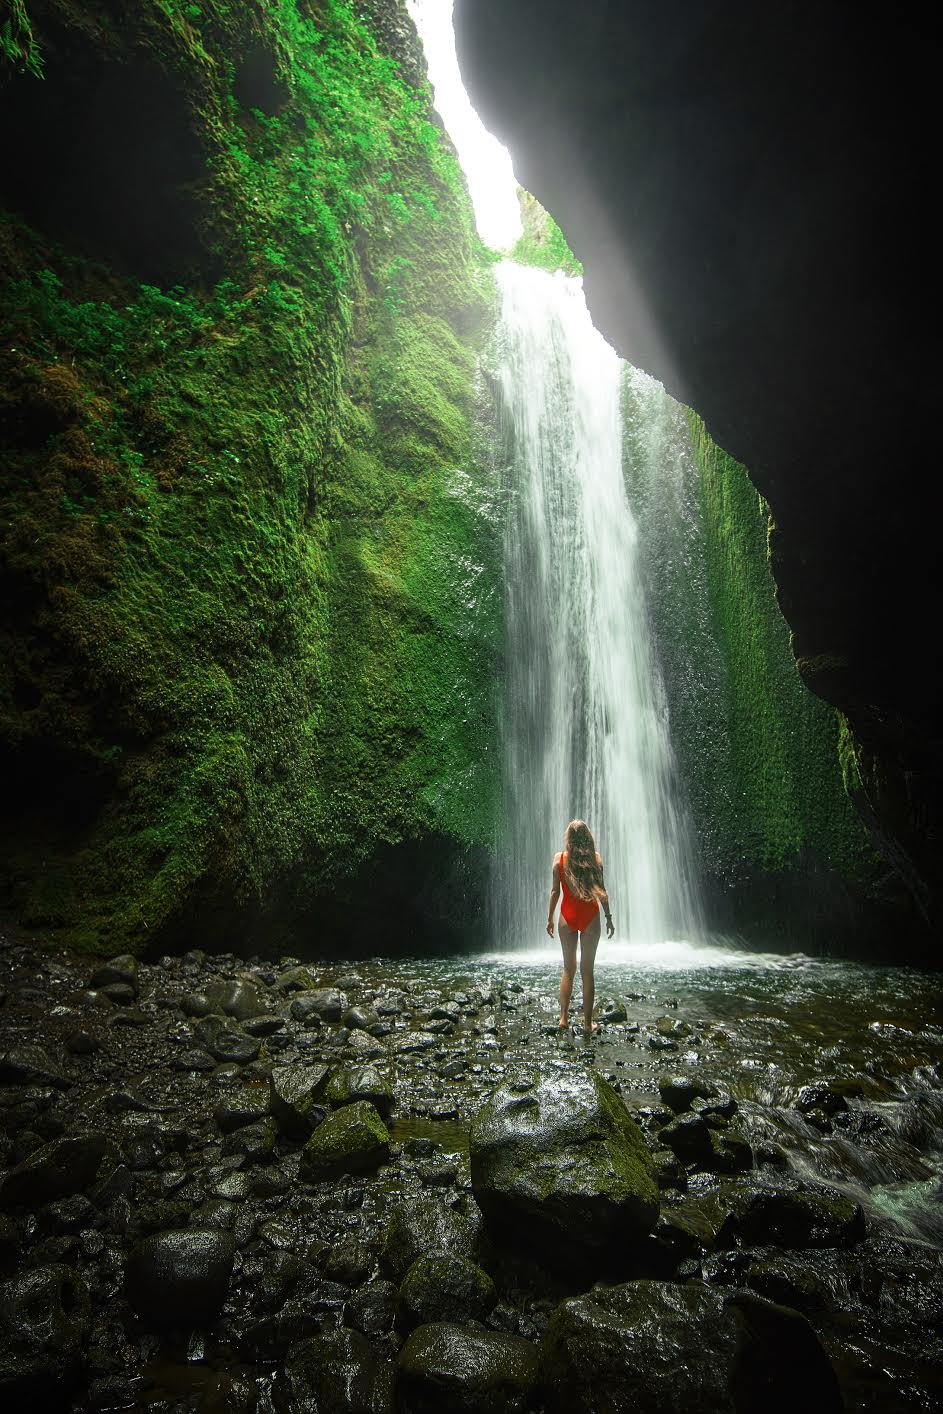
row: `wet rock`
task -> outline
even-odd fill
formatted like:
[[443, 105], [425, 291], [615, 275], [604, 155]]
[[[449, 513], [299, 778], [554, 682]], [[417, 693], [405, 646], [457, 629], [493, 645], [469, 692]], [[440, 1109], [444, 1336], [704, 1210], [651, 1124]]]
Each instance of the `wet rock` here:
[[223, 1134], [230, 1134], [245, 1126], [255, 1124], [266, 1117], [270, 1111], [270, 1095], [268, 1090], [246, 1085], [225, 1099], [213, 1111], [214, 1120]]
[[573, 1231], [579, 1231], [582, 1245], [597, 1248], [643, 1237], [657, 1221], [659, 1202], [651, 1156], [639, 1128], [612, 1087], [593, 1072], [568, 1070], [549, 1076], [525, 1076], [504, 1081], [473, 1122], [470, 1139], [471, 1177], [476, 1199], [487, 1218], [542, 1242], [571, 1241]]
[[627, 1020], [627, 1013], [625, 1007], [619, 1002], [606, 1000], [603, 1004], [600, 1013], [600, 1019], [603, 1024], [610, 1025], [622, 1023]]
[[301, 966], [287, 967], [278, 975], [275, 986], [283, 992], [308, 991], [314, 990], [317, 986], [317, 981], [308, 968]]
[[270, 1014], [264, 1014], [247, 1018], [241, 1023], [244, 1031], [251, 1036], [261, 1038], [268, 1038], [283, 1030], [285, 1023], [283, 1018]]
[[844, 1095], [839, 1090], [824, 1082], [801, 1087], [793, 1106], [803, 1114], [817, 1110], [830, 1117], [848, 1108]]
[[753, 1262], [745, 1267], [742, 1279], [745, 1285], [761, 1296], [773, 1302], [801, 1311], [824, 1309], [830, 1304], [831, 1294], [828, 1282], [811, 1269], [806, 1261], [790, 1260], [788, 1256], [776, 1254], [768, 1259]]
[[[298, 1019], [306, 1020], [312, 1016], [317, 1016], [319, 1021], [328, 1022], [339, 1021], [347, 1004], [346, 996], [334, 987], [318, 988], [306, 992], [292, 1003], [291, 1013]], [[304, 1016], [299, 1018], [296, 1010], [299, 1006], [303, 1008]]]
[[346, 1319], [351, 1326], [369, 1338], [376, 1338], [392, 1330], [395, 1312], [396, 1288], [393, 1283], [385, 1280], [377, 1280], [364, 1286], [353, 1294], [346, 1306]]
[[492, 1279], [476, 1264], [463, 1257], [447, 1253], [434, 1253], [418, 1258], [408, 1270], [399, 1288], [396, 1305], [396, 1325], [404, 1334], [421, 1325], [439, 1322], [460, 1323], [469, 1320], [484, 1321], [496, 1303], [497, 1295]]
[[74, 1083], [41, 1047], [27, 1043], [12, 1046], [0, 1056], [0, 1083], [15, 1085], [39, 1085], [67, 1089]]
[[248, 1163], [262, 1163], [268, 1161], [273, 1155], [278, 1132], [274, 1119], [267, 1118], [258, 1122], [241, 1127], [227, 1137], [222, 1146], [221, 1152], [223, 1157], [236, 1156], [243, 1158]]
[[88, 987], [93, 990], [103, 990], [116, 985], [129, 987], [132, 1000], [138, 996], [140, 989], [139, 967], [136, 959], [130, 955], [120, 955], [111, 959], [98, 968], [89, 980]]
[[738, 1343], [730, 1379], [730, 1386], [736, 1414], [760, 1409], [766, 1414], [794, 1414], [797, 1409], [814, 1409], [817, 1414], [842, 1414], [845, 1404], [834, 1369], [809, 1322], [798, 1312], [745, 1292], [737, 1292], [727, 1298], [726, 1309], [739, 1319]]
[[97, 1053], [101, 1047], [101, 1041], [96, 1035], [83, 1028], [79, 1028], [68, 1033], [64, 1041], [65, 1049], [72, 1055], [86, 1056]]
[[393, 1414], [394, 1367], [391, 1360], [383, 1358], [367, 1340], [356, 1331], [340, 1329], [312, 1337], [295, 1346], [289, 1351], [277, 1381], [279, 1396], [290, 1414], [373, 1414]]
[[233, 1237], [227, 1232], [211, 1228], [190, 1227], [156, 1233], [146, 1238], [136, 1246], [129, 1257], [125, 1278], [125, 1294], [139, 1316], [149, 1325], [162, 1328], [209, 1322], [217, 1315], [227, 1296], [234, 1263], [236, 1247]]
[[391, 1044], [391, 1050], [397, 1055], [408, 1055], [433, 1048], [439, 1043], [439, 1038], [427, 1031], [414, 1031], [395, 1038]]
[[770, 1187], [758, 1175], [755, 1180], [743, 1179], [725, 1194], [727, 1213], [717, 1233], [717, 1246], [724, 1247], [739, 1243], [751, 1246], [775, 1245], [786, 1248], [848, 1247], [863, 1240], [867, 1232], [861, 1205], [835, 1191], [824, 1187]]
[[321, 1097], [335, 1109], [360, 1101], [370, 1101], [382, 1116], [387, 1117], [392, 1110], [394, 1103], [394, 1093], [389, 1080], [374, 1066], [367, 1064], [351, 1067], [340, 1067], [332, 1072], [322, 1088]]
[[357, 1238], [347, 1238], [339, 1241], [330, 1248], [324, 1259], [323, 1268], [324, 1274], [330, 1279], [351, 1288], [360, 1286], [370, 1277], [376, 1265], [376, 1257], [369, 1247]]
[[185, 1049], [176, 1055], [171, 1062], [171, 1069], [187, 1072], [209, 1072], [215, 1069], [216, 1063], [212, 1056], [204, 1049], [192, 1047]]
[[694, 1074], [670, 1074], [661, 1076], [658, 1083], [659, 1093], [663, 1103], [676, 1115], [691, 1109], [693, 1102], [699, 1098], [708, 1099], [718, 1094], [715, 1086]]
[[316, 1180], [342, 1174], [372, 1170], [389, 1160], [389, 1134], [381, 1117], [373, 1105], [365, 1101], [359, 1101], [339, 1109], [322, 1121], [305, 1144], [301, 1157], [302, 1172], [309, 1179]]
[[297, 1064], [274, 1066], [269, 1079], [269, 1104], [271, 1112], [283, 1133], [292, 1138], [306, 1139], [327, 1115], [326, 1107], [316, 1102], [315, 1096], [328, 1075], [328, 1068], [323, 1065], [308, 1066]]
[[244, 979], [228, 979], [212, 983], [206, 988], [206, 994], [214, 1011], [219, 1011], [239, 1021], [257, 1017], [268, 1009], [266, 996], [260, 989]]
[[214, 1015], [200, 1020], [194, 1031], [195, 1037], [206, 1051], [218, 1061], [244, 1065], [258, 1058], [262, 1046], [258, 1038], [250, 1037], [234, 1023], [226, 1023]]
[[748, 1293], [725, 1294], [696, 1282], [683, 1285], [642, 1280], [611, 1288], [599, 1288], [556, 1307], [541, 1345], [541, 1372], [550, 1414], [596, 1414], [600, 1410], [656, 1410], [661, 1414], [754, 1414], [760, 1410], [782, 1414], [803, 1407], [832, 1412], [842, 1408], [833, 1371], [811, 1328], [798, 1313], [763, 1302]]
[[714, 1119], [731, 1120], [737, 1113], [739, 1108], [736, 1100], [727, 1094], [716, 1093], [712, 1096], [706, 1098], [698, 1097], [693, 1100], [691, 1107], [694, 1112], [709, 1123]]
[[434, 1196], [422, 1196], [404, 1201], [394, 1208], [385, 1235], [382, 1254], [383, 1268], [399, 1282], [418, 1258], [428, 1253], [452, 1253], [476, 1262], [480, 1258], [483, 1244], [483, 1227], [480, 1213], [474, 1208], [470, 1215], [449, 1206]]
[[517, 1414], [525, 1409], [537, 1381], [538, 1363], [536, 1346], [518, 1336], [490, 1331], [480, 1331], [447, 1322], [418, 1326], [407, 1339], [398, 1357], [397, 1397], [403, 1414], [441, 1414], [444, 1409], [453, 1414]]
[[118, 1165], [117, 1154], [113, 1145], [102, 1133], [57, 1139], [33, 1152], [29, 1157], [9, 1171], [0, 1181], [0, 1206], [26, 1205], [36, 1206], [91, 1189]]
[[684, 1166], [675, 1154], [668, 1149], [653, 1151], [653, 1161], [656, 1181], [660, 1190], [672, 1189], [680, 1191], [684, 1191], [687, 1187], [687, 1179]]
[[120, 982], [114, 982], [103, 986], [99, 989], [101, 994], [107, 997], [110, 1002], [116, 1007], [131, 1007], [137, 996], [137, 990], [128, 983]]
[[181, 998], [180, 1007], [185, 1015], [192, 1018], [201, 1018], [210, 1014], [213, 1008], [210, 998], [205, 992], [191, 992]]
[[683, 1115], [661, 1128], [658, 1135], [659, 1143], [669, 1148], [684, 1163], [709, 1163], [713, 1155], [713, 1149], [710, 1129], [701, 1117], [693, 1115]]
[[316, 1000], [312, 1000], [309, 994], [298, 994], [293, 999], [289, 1008], [289, 1016], [310, 1030], [316, 1030], [320, 1028], [322, 1023], [321, 1008]]
[[365, 1006], [356, 1005], [345, 1008], [341, 1017], [342, 1025], [351, 1030], [359, 1029], [367, 1031], [379, 1023], [379, 1015], [374, 1009]]
[[753, 1153], [750, 1144], [739, 1136], [726, 1132], [718, 1132], [710, 1130], [711, 1157], [703, 1161], [703, 1166], [716, 1173], [731, 1174], [746, 1172], [753, 1168]]
[[85, 1282], [66, 1265], [44, 1265], [27, 1269], [0, 1284], [0, 1403], [6, 1411], [42, 1407], [42, 1401], [65, 1395], [81, 1373], [83, 1347], [90, 1330], [90, 1299]]

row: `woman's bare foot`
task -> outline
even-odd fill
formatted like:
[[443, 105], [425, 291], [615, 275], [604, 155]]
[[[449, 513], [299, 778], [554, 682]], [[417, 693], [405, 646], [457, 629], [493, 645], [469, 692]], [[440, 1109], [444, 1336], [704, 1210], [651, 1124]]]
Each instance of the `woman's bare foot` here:
[[585, 1037], [589, 1037], [598, 1032], [598, 1026], [594, 1021], [589, 1027], [584, 1024], [583, 1033]]
[[558, 1024], [559, 1029], [564, 1029], [568, 1028], [569, 1024], [568, 1017], [561, 1014]]

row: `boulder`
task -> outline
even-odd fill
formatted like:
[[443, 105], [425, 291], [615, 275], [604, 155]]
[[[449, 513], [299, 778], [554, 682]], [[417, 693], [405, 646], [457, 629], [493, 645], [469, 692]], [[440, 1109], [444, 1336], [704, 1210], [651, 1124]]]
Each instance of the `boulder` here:
[[36, 1085], [66, 1089], [74, 1083], [41, 1047], [26, 1042], [11, 1047], [0, 1056], [0, 1083], [7, 1084]]
[[394, 1208], [386, 1231], [381, 1256], [384, 1269], [397, 1281], [401, 1281], [416, 1259], [427, 1253], [453, 1253], [477, 1262], [482, 1249], [483, 1237], [481, 1214], [474, 1208], [470, 1215], [448, 1206], [439, 1198], [424, 1195], [403, 1201]]
[[659, 1093], [663, 1103], [675, 1113], [681, 1113], [690, 1109], [694, 1100], [700, 1098], [708, 1099], [718, 1094], [715, 1086], [694, 1074], [667, 1074], [660, 1077], [658, 1084]]
[[112, 1170], [118, 1166], [118, 1155], [113, 1145], [102, 1133], [56, 1139], [31, 1153], [29, 1157], [6, 1173], [0, 1181], [0, 1206], [26, 1205], [34, 1207], [92, 1189]]
[[146, 1324], [155, 1327], [172, 1327], [207, 1323], [215, 1318], [227, 1297], [237, 1248], [231, 1234], [223, 1230], [195, 1226], [155, 1233], [147, 1237], [134, 1248], [128, 1260], [125, 1276], [125, 1293], [131, 1305]]
[[310, 1337], [289, 1350], [276, 1382], [281, 1405], [295, 1414], [393, 1414], [394, 1367], [392, 1361], [381, 1356], [363, 1335], [349, 1329], [337, 1329]]
[[483, 1269], [462, 1256], [441, 1252], [428, 1254], [417, 1259], [408, 1270], [399, 1288], [396, 1306], [396, 1324], [398, 1329], [406, 1333], [421, 1325], [444, 1322], [483, 1321], [496, 1304], [497, 1294], [492, 1280]]
[[615, 1287], [598, 1289], [560, 1304], [552, 1315], [541, 1345], [541, 1373], [549, 1414], [597, 1414], [601, 1409], [617, 1414], [648, 1410], [664, 1414], [784, 1414], [804, 1407], [835, 1414], [843, 1408], [833, 1370], [811, 1327], [802, 1315], [744, 1292], [724, 1292], [697, 1282], [678, 1285], [642, 1279]]
[[89, 1334], [91, 1319], [89, 1292], [83, 1280], [67, 1265], [46, 1265], [26, 1269], [0, 1284], [0, 1407], [8, 1411], [53, 1407], [48, 1401], [62, 1398], [81, 1372], [83, 1347]]
[[452, 1323], [434, 1323], [416, 1327], [404, 1344], [398, 1357], [397, 1398], [403, 1414], [491, 1414], [516, 1414], [526, 1408], [538, 1376], [538, 1354], [535, 1345], [515, 1335], [472, 1329]]
[[267, 1010], [268, 1004], [265, 994], [257, 987], [244, 979], [226, 979], [211, 983], [205, 990], [213, 1011], [221, 1012], [239, 1021], [243, 1021], [257, 1017]]
[[283, 1133], [291, 1138], [306, 1139], [327, 1114], [326, 1108], [315, 1101], [315, 1094], [328, 1075], [328, 1068], [322, 1065], [306, 1066], [297, 1063], [273, 1067], [269, 1081], [269, 1108]]
[[384, 1118], [388, 1117], [394, 1105], [394, 1095], [391, 1083], [374, 1065], [365, 1064], [338, 1068], [331, 1073], [321, 1091], [321, 1097], [335, 1109], [360, 1101], [369, 1101]]
[[658, 1135], [659, 1143], [670, 1149], [682, 1163], [708, 1164], [713, 1155], [710, 1128], [700, 1116], [686, 1114], [671, 1121], [660, 1129]]
[[301, 1167], [304, 1177], [315, 1181], [337, 1175], [375, 1169], [389, 1160], [389, 1134], [381, 1117], [373, 1105], [365, 1100], [345, 1106], [325, 1118], [308, 1139], [301, 1153]]
[[571, 1247], [577, 1236], [581, 1247], [598, 1249], [619, 1241], [636, 1241], [650, 1232], [658, 1218], [659, 1198], [651, 1155], [640, 1130], [615, 1090], [595, 1073], [570, 1069], [543, 1076], [527, 1075], [505, 1081], [475, 1118], [470, 1135], [471, 1174], [474, 1194], [486, 1218], [526, 1238]]
[[248, 1035], [233, 1021], [227, 1022], [216, 1016], [207, 1016], [198, 1022], [194, 1030], [195, 1038], [210, 1055], [220, 1062], [244, 1065], [256, 1060], [260, 1054], [261, 1046], [259, 1039]]
[[240, 1088], [217, 1105], [213, 1112], [214, 1119], [219, 1129], [225, 1134], [229, 1134], [248, 1125], [257, 1123], [270, 1113], [270, 1099], [269, 1092], [262, 1088], [245, 1086]]
[[115, 985], [129, 987], [132, 998], [138, 996], [140, 988], [138, 962], [132, 955], [119, 955], [107, 961], [95, 971], [89, 981], [89, 988], [95, 990], [106, 990]]
[[729, 1186], [724, 1199], [727, 1211], [715, 1238], [717, 1247], [774, 1245], [786, 1248], [848, 1247], [862, 1240], [867, 1235], [862, 1207], [853, 1200], [824, 1185], [786, 1185], [781, 1182], [774, 1186], [758, 1175]]
[[335, 988], [327, 987], [307, 991], [292, 1004], [292, 1015], [296, 1015], [295, 1004], [303, 1002], [306, 1016], [314, 1014], [322, 1021], [339, 1021], [347, 1003], [345, 995]]

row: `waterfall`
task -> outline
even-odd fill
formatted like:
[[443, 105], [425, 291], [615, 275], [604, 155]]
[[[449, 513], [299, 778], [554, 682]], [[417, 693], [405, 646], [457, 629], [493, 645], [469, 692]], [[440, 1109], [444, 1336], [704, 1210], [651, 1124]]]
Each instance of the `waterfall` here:
[[588, 820], [603, 858], [618, 939], [645, 943], [698, 935], [701, 931], [691, 842], [676, 789], [664, 694], [653, 649], [638, 565], [638, 530], [627, 499], [623, 475], [620, 400], [621, 361], [593, 326], [579, 281], [506, 261], [496, 267], [500, 306], [494, 358], [508, 497], [506, 537], [506, 669], [503, 718], [504, 818], [496, 865], [494, 940], [504, 946], [533, 943], [545, 924], [552, 855], [562, 847], [565, 824], [574, 815]]

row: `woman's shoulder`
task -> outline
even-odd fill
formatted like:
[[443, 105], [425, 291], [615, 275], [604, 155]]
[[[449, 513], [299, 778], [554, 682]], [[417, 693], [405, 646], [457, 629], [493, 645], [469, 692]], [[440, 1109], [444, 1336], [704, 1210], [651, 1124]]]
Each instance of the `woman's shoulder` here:
[[595, 859], [597, 865], [601, 867], [603, 863], [602, 857], [600, 853], [596, 851]]

